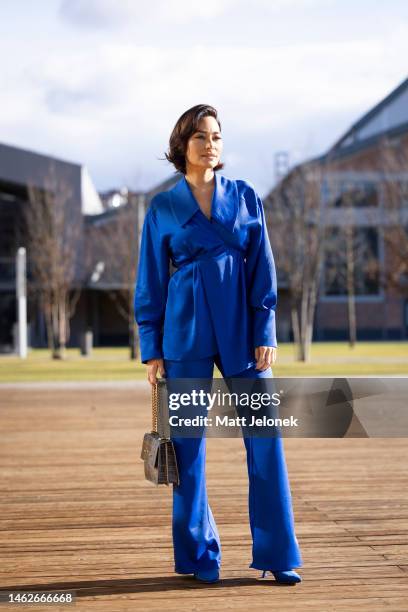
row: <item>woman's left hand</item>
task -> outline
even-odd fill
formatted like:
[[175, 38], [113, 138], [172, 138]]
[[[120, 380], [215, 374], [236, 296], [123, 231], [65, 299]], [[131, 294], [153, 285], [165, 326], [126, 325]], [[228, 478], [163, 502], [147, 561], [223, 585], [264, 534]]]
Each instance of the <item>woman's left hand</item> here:
[[255, 357], [257, 361], [256, 368], [262, 371], [265, 370], [275, 363], [276, 359], [277, 347], [260, 346], [255, 348]]

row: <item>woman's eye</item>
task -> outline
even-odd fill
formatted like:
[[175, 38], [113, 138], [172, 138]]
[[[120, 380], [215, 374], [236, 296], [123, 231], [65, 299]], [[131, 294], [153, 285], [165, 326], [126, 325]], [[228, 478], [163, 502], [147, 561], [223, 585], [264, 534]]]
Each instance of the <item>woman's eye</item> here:
[[[203, 139], [205, 138], [204, 135], [197, 135], [196, 138], [199, 139]], [[215, 136], [214, 139], [217, 140], [221, 140], [222, 138], [218, 136]]]

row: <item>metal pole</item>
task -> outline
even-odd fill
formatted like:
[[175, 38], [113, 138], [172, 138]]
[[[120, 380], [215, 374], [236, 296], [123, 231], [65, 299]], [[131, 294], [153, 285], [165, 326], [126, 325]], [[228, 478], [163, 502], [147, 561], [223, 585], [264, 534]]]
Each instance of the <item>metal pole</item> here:
[[24, 247], [20, 247], [17, 252], [16, 261], [16, 286], [17, 308], [17, 351], [20, 358], [27, 358], [27, 310], [26, 287], [26, 250]]

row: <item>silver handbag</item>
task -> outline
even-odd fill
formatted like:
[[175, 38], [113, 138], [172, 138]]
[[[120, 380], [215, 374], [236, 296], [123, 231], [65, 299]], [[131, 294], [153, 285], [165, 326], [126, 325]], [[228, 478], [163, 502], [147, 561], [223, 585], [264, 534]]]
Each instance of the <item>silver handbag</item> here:
[[179, 475], [175, 450], [173, 443], [169, 437], [168, 407], [166, 383], [166, 379], [159, 379], [152, 387], [152, 431], [144, 434], [140, 458], [144, 460], [144, 471], [146, 479], [156, 485], [164, 484], [168, 485], [172, 483], [178, 485], [179, 483]]

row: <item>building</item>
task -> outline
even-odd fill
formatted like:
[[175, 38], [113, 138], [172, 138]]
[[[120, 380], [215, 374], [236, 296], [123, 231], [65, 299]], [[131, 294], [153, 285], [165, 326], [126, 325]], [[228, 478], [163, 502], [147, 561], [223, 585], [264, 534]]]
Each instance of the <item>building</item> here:
[[[279, 182], [265, 199], [273, 242], [273, 200], [284, 184], [294, 180], [297, 174], [318, 171], [321, 178], [321, 205], [327, 209], [324, 222], [337, 229], [347, 225], [347, 215], [352, 215], [354, 253], [360, 248], [360, 256], [355, 255], [353, 292], [355, 296], [358, 339], [406, 339], [408, 335], [408, 269], [401, 260], [402, 269], [398, 286], [387, 288], [387, 282], [397, 265], [396, 260], [397, 246], [384, 238], [389, 235], [393, 217], [398, 207], [397, 220], [401, 225], [397, 240], [406, 245], [398, 245], [399, 252], [408, 247], [408, 78], [355, 123], [321, 156], [308, 160], [291, 169]], [[314, 322], [313, 339], [318, 340], [345, 340], [349, 336], [347, 286], [344, 280], [344, 255], [340, 246], [335, 255], [326, 254], [320, 281], [319, 294]], [[278, 314], [282, 341], [292, 339], [287, 283], [282, 277]], [[378, 274], [369, 274], [367, 262], [370, 258], [378, 261]]]
[[[133, 304], [133, 299], [128, 300], [129, 291], [133, 292], [138, 255], [138, 245], [145, 212], [151, 198], [158, 192], [171, 187], [179, 177], [174, 176], [147, 192], [135, 192], [124, 188], [99, 194], [95, 188], [85, 166], [35, 152], [0, 143], [0, 352], [14, 352], [16, 319], [15, 257], [18, 247], [27, 245], [23, 228], [24, 208], [29, 203], [29, 185], [43, 190], [52, 189], [50, 177], [54, 177], [54, 184], [66, 187], [67, 195], [64, 205], [69, 212], [70, 224], [75, 225], [75, 273], [72, 283], [72, 295], [76, 291], [79, 295], [74, 314], [70, 321], [70, 332], [67, 347], [79, 347], [83, 340], [84, 332], [92, 330], [94, 346], [125, 346], [129, 344], [129, 328], [134, 319], [130, 308]], [[28, 342], [30, 347], [47, 347], [48, 343], [45, 317], [32, 293], [28, 293]], [[30, 281], [30, 252], [27, 256], [27, 274]]]
[[[24, 207], [27, 203], [29, 186], [43, 189], [54, 172], [60, 184], [68, 185], [66, 204], [79, 226], [78, 257], [74, 283], [80, 287], [83, 282], [83, 272], [80, 255], [82, 248], [83, 229], [86, 216], [98, 214], [103, 211], [103, 204], [94, 186], [85, 166], [65, 161], [35, 152], [0, 143], [0, 350], [4, 352], [12, 351], [14, 347], [13, 331], [16, 319], [15, 276], [15, 257], [18, 246], [26, 246], [23, 228]], [[33, 346], [47, 346], [44, 320], [40, 312], [29, 296], [28, 303], [29, 331], [29, 343]], [[30, 262], [28, 257], [28, 274], [30, 274]]]

